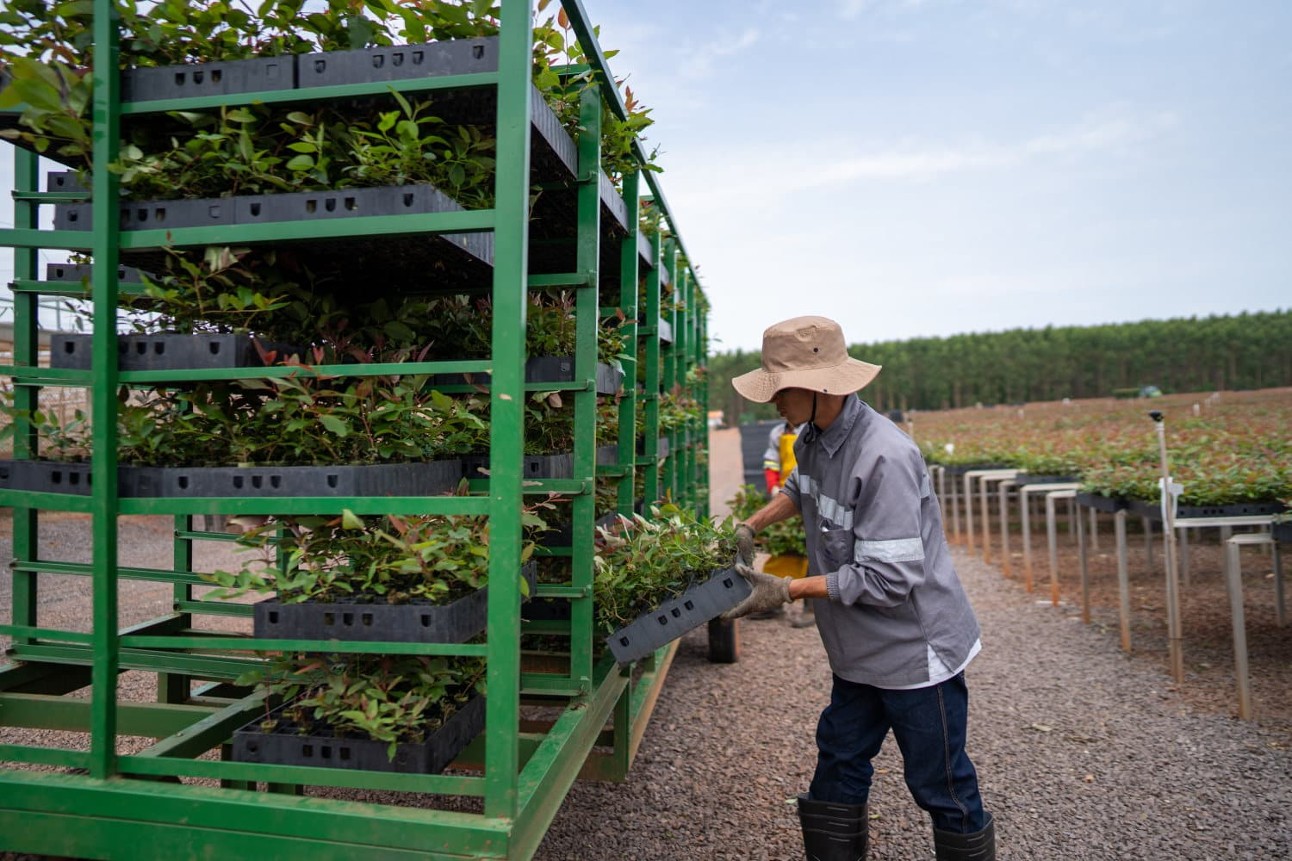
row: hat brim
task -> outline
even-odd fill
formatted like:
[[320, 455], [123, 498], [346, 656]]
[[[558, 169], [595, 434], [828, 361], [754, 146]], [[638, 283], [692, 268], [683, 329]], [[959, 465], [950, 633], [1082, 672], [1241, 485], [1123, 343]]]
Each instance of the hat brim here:
[[834, 367], [772, 373], [760, 368], [734, 378], [730, 381], [740, 395], [748, 400], [759, 403], [769, 402], [781, 389], [798, 388], [828, 394], [849, 394], [859, 391], [875, 379], [882, 367], [850, 358]]

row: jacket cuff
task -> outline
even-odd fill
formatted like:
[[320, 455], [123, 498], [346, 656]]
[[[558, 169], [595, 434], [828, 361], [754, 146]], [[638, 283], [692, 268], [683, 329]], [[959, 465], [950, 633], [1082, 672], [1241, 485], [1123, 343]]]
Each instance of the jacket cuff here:
[[826, 583], [829, 601], [839, 602], [840, 598], [838, 578], [838, 571], [834, 571], [826, 575]]

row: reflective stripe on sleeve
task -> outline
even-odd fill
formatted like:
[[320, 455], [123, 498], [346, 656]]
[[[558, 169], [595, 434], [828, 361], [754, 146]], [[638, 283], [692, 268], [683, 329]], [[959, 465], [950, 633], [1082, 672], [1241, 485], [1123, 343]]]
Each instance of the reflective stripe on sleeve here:
[[921, 538], [857, 541], [854, 548], [854, 558], [856, 562], [879, 562], [890, 563], [920, 561], [924, 559], [923, 543]]

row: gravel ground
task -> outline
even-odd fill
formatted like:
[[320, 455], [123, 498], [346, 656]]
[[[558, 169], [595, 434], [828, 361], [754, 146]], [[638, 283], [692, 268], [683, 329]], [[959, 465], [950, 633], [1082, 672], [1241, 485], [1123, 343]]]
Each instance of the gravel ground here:
[[[1083, 626], [1070, 603], [1055, 609], [992, 567], [957, 549], [957, 565], [982, 623], [984, 650], [968, 670], [971, 699], [969, 750], [980, 772], [984, 799], [997, 818], [1000, 859], [1054, 859], [1279, 859], [1292, 857], [1292, 721], [1289, 711], [1285, 629], [1260, 633], [1253, 641], [1258, 721], [1238, 721], [1230, 715], [1232, 694], [1223, 682], [1224, 649], [1215, 625], [1198, 625], [1185, 607], [1191, 672], [1181, 688], [1170, 682], [1163, 651], [1156, 649], [1152, 573], [1145, 573], [1137, 591], [1136, 654], [1124, 656], [1117, 646], [1115, 603], [1106, 601], [1106, 578], [1096, 577], [1096, 625]], [[795, 629], [782, 620], [742, 621], [742, 659], [734, 665], [709, 664], [702, 630], [685, 636], [628, 780], [622, 784], [576, 783], [535, 856], [538, 861], [699, 861], [703, 859], [794, 859], [804, 857], [791, 798], [807, 786], [815, 761], [813, 734], [817, 715], [828, 699], [829, 675], [816, 629]], [[891, 742], [879, 756], [872, 800], [872, 859], [933, 858], [927, 816], [913, 804], [901, 779], [901, 760]], [[88, 593], [81, 578], [57, 578], [41, 621], [66, 624], [88, 616]], [[123, 523], [123, 550], [144, 561], [168, 550], [168, 524], [155, 518], [133, 518]], [[123, 622], [155, 616], [167, 604], [168, 588], [138, 583], [123, 601]], [[714, 509], [731, 494], [732, 430], [713, 435]], [[85, 553], [83, 520], [49, 518], [47, 546], [69, 547], [68, 558]], [[1194, 601], [1201, 607], [1224, 602], [1206, 598], [1217, 577], [1198, 577]], [[143, 698], [150, 694], [147, 676], [129, 673], [123, 688]], [[0, 741], [31, 741], [31, 734], [0, 728]], [[0, 611], [8, 618], [8, 576], [0, 579]], [[1273, 649], [1278, 666], [1259, 663]], [[7, 533], [0, 542], [0, 557], [9, 554]], [[214, 548], [206, 564], [224, 561]], [[1258, 573], [1255, 587], [1268, 588]]]

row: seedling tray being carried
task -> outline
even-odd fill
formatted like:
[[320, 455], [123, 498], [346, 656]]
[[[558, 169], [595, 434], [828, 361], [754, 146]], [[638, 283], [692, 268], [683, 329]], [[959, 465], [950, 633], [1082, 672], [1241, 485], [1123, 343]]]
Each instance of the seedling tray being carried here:
[[[470, 639], [485, 629], [487, 621], [488, 586], [477, 590], [447, 605], [434, 605], [427, 603], [387, 604], [379, 596], [373, 600], [326, 603], [317, 602], [283, 603], [274, 598], [253, 605], [254, 637], [268, 639], [298, 639], [385, 642], [461, 643]], [[533, 593], [537, 567], [534, 561], [522, 566], [521, 575], [529, 585], [529, 594]]]
[[258, 719], [233, 732], [232, 752], [234, 761], [258, 763], [294, 765], [419, 774], [436, 774], [446, 768], [484, 727], [485, 711], [483, 696], [476, 695], [458, 708], [441, 727], [421, 742], [397, 742], [392, 759], [389, 743], [368, 738], [322, 734], [313, 728], [299, 726], [284, 716], [285, 704], [271, 713], [271, 719], [277, 719], [276, 725], [267, 731], [261, 727], [263, 719]]
[[734, 568], [716, 571], [706, 580], [689, 588], [679, 596], [664, 602], [657, 608], [618, 630], [605, 641], [619, 664], [626, 664], [641, 659], [668, 643], [733, 608], [751, 594], [751, 586]]

